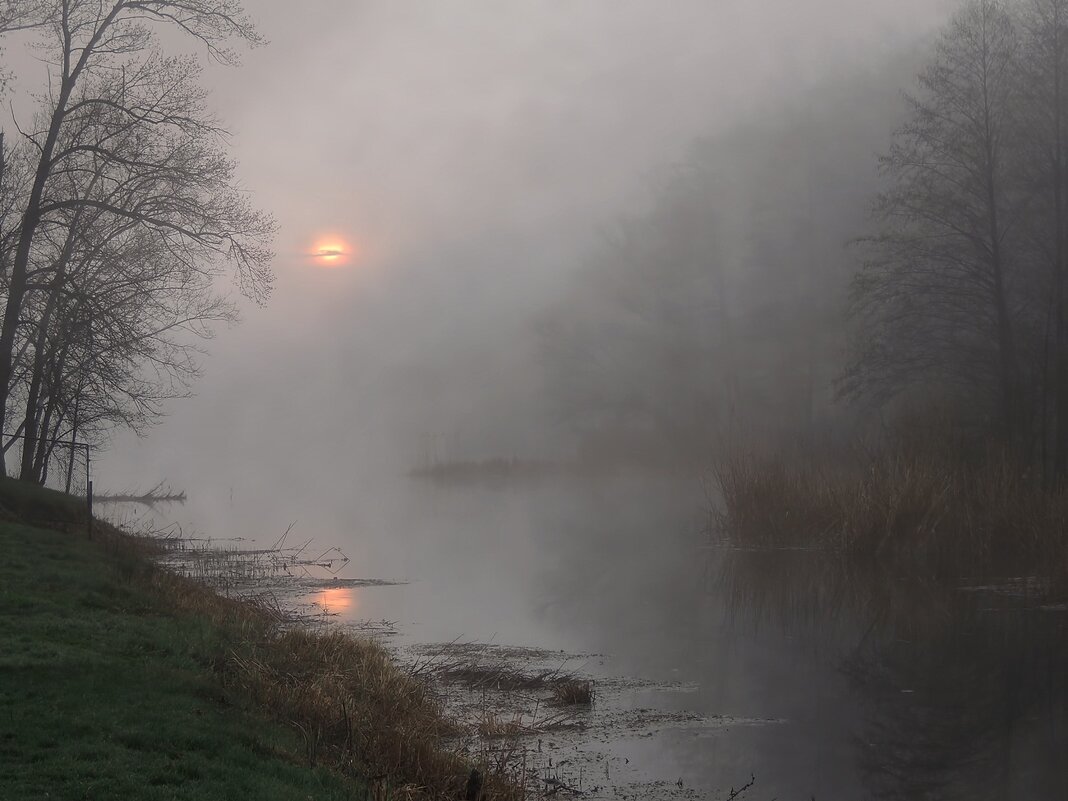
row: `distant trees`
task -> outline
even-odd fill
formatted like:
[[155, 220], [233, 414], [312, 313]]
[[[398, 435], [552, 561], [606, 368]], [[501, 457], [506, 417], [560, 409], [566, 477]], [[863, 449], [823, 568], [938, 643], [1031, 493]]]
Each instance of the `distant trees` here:
[[914, 67], [905, 57], [852, 72], [846, 77], [730, 134], [696, 142], [684, 159], [667, 171], [649, 198], [648, 209], [611, 226], [556, 304], [542, 316], [540, 331], [546, 383], [556, 420], [590, 456], [704, 460], [730, 436], [758, 437], [797, 436], [825, 426], [833, 413], [832, 379], [843, 368], [845, 291], [856, 262], [844, 245], [864, 223], [866, 200], [877, 186], [871, 156], [899, 111], [898, 87]]
[[[870, 154], [882, 148], [904, 107], [899, 86], [915, 73], [915, 54], [907, 51], [875, 64], [859, 65], [731, 133], [697, 141], [682, 160], [666, 171], [643, 212], [612, 225], [553, 307], [542, 316], [539, 335], [551, 411], [582, 452], [594, 458], [704, 460], [728, 442], [797, 440], [840, 431], [856, 418], [850, 410], [835, 404], [834, 382], [846, 366], [848, 285], [856, 269], [856, 253], [845, 246], [866, 223], [868, 201], [881, 185]], [[867, 358], [863, 368], [850, 373], [851, 387], [875, 394], [893, 381]]]
[[870, 241], [875, 254], [856, 282], [858, 310], [868, 317], [865, 347], [850, 378], [850, 389], [881, 394], [899, 391], [910, 382], [929, 380], [929, 373], [993, 395], [1007, 434], [1019, 423], [1021, 386], [1012, 298], [1013, 278], [1019, 267], [1009, 237], [1018, 228], [1025, 199], [1018, 190], [1019, 173], [1009, 143], [1020, 138], [1012, 128], [1020, 123], [1013, 107], [1020, 43], [1010, 16], [995, 0], [977, 0], [957, 15], [919, 79], [922, 95], [909, 97], [910, 119], [899, 131], [889, 154], [882, 159], [883, 172], [891, 179], [891, 187], [880, 196], [875, 215], [883, 230]]
[[196, 82], [200, 71], [195, 59], [161, 55], [152, 29], [162, 24], [186, 33], [216, 59], [232, 63], [231, 43], [260, 41], [236, 0], [123, 0], [104, 3], [86, 0], [33, 2], [48, 34], [43, 45], [52, 66], [51, 91], [43, 97], [32, 125], [18, 128], [22, 139], [10, 154], [20, 170], [0, 183], [0, 253], [6, 302], [0, 330], [0, 427], [23, 436], [19, 475], [30, 480], [43, 481], [51, 453], [48, 442], [56, 437], [99, 432], [117, 424], [142, 429], [160, 413], [163, 400], [182, 394], [197, 372], [196, 341], [211, 334], [211, 323], [234, 319], [234, 306], [218, 293], [218, 282], [226, 267], [246, 295], [262, 302], [269, 291], [272, 219], [253, 208], [234, 181], [234, 164], [225, 151], [226, 133], [206, 108], [206, 91]]
[[[966, 0], [918, 63], [906, 53], [875, 75], [824, 86], [795, 107], [731, 136], [700, 142], [663, 183], [647, 212], [619, 225], [542, 323], [543, 352], [555, 410], [581, 441], [647, 438], [676, 453], [691, 447], [707, 452], [731, 428], [751, 437], [842, 430], [842, 418], [862, 422], [870, 409], [939, 404], [939, 419], [1006, 446], [1049, 478], [1068, 478], [1068, 0]], [[916, 90], [902, 99], [898, 87], [918, 75]], [[885, 152], [873, 175], [870, 152]], [[861, 403], [832, 406], [835, 395]]]
[[658, 206], [648, 217], [621, 222], [603, 236], [602, 250], [571, 288], [569, 302], [544, 314], [541, 328], [542, 350], [549, 377], [548, 386], [554, 413], [559, 421], [582, 437], [585, 445], [599, 450], [640, 451], [646, 455], [664, 445], [693, 447], [697, 451], [723, 415], [724, 396], [711, 372], [723, 344], [719, 304], [722, 263], [716, 241], [718, 233], [713, 210], [693, 197], [694, 186], [681, 181], [665, 189]]
[[909, 114], [881, 165], [889, 187], [879, 196], [874, 215], [879, 231], [867, 240], [869, 258], [854, 282], [854, 311], [860, 339], [841, 385], [846, 394], [884, 402], [898, 396], [937, 390], [958, 399], [961, 411], [976, 409], [997, 435], [1023, 455], [1039, 459], [1062, 475], [1068, 465], [1068, 326], [1066, 320], [1068, 133], [1068, 1], [1028, 0], [1011, 6], [996, 0], [968, 0], [945, 29], [919, 79], [919, 91], [909, 99]]
[[1025, 184], [1030, 193], [1027, 217], [1027, 258], [1033, 263], [1037, 278], [1032, 317], [1040, 328], [1032, 333], [1033, 338], [1041, 337], [1041, 355], [1036, 384], [1038, 394], [1036, 435], [1040, 446], [1039, 458], [1062, 478], [1068, 469], [1068, 293], [1065, 286], [1068, 279], [1068, 0], [1030, 0], [1021, 7], [1017, 21], [1025, 44], [1021, 56], [1021, 116], [1025, 124], [1022, 147], [1026, 155], [1023, 163]]

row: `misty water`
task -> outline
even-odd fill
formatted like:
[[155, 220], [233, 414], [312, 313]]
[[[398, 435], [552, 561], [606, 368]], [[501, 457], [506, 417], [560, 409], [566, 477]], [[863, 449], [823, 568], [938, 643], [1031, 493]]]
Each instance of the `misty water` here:
[[1063, 607], [1032, 604], [1023, 579], [950, 588], [913, 585], [882, 574], [845, 569], [832, 555], [801, 551], [771, 553], [720, 550], [710, 536], [705, 485], [688, 475], [622, 471], [595, 477], [549, 477], [521, 484], [443, 485], [404, 476], [363, 482], [357, 503], [334, 497], [296, 504], [284, 498], [230, 496], [161, 511], [156, 519], [182, 521], [184, 534], [216, 535], [198, 527], [210, 505], [212, 525], [226, 525], [228, 535], [270, 545], [285, 527], [278, 522], [301, 511], [287, 542], [314, 541], [309, 553], [337, 546], [350, 558], [339, 577], [392, 581], [395, 585], [323, 588], [306, 599], [328, 610], [333, 625], [390, 624], [386, 640], [403, 659], [451, 644], [486, 644], [498, 649], [536, 649], [540, 660], [597, 680], [596, 723], [586, 731], [543, 735], [542, 766], [550, 754], [566, 779], [595, 798], [720, 798], [755, 778], [744, 799], [950, 798], [1061, 799], [1068, 797], [1068, 706], [1063, 679], [1068, 666], [1068, 615]]

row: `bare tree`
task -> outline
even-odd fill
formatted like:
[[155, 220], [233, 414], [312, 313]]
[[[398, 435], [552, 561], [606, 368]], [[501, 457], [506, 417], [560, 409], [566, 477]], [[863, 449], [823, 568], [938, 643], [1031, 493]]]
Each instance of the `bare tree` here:
[[[160, 335], [231, 314], [204, 292], [228, 264], [244, 294], [264, 301], [271, 284], [268, 244], [274, 221], [252, 208], [234, 181], [234, 163], [225, 155], [226, 133], [205, 107], [205, 92], [196, 80], [200, 71], [194, 59], [162, 56], [155, 49], [153, 28], [161, 23], [187, 33], [219, 61], [234, 62], [231, 41], [260, 41], [236, 0], [124, 0], [103, 4], [86, 0], [54, 0], [49, 42], [43, 46], [56, 72], [32, 130], [21, 132], [35, 160], [8, 275], [6, 306], [0, 332], [0, 427], [7, 423], [21, 355], [29, 377], [25, 392], [23, 475], [35, 477], [38, 423], [54, 428], [56, 407], [41, 404], [45, 375], [63, 375], [71, 345], [60, 340], [51, 321], [62, 304], [69, 304], [61, 317], [83, 316], [83, 336], [93, 335], [97, 348], [107, 346], [124, 356], [110, 364], [126, 377], [121, 381], [102, 381], [99, 390], [116, 392], [123, 383], [139, 421], [160, 397], [158, 381], [153, 391], [129, 392], [142, 378], [129, 371], [131, 354], [151, 355], [163, 373], [192, 375], [196, 368], [181, 367], [186, 346], [173, 340], [161, 346]], [[28, 317], [33, 334], [19, 339]], [[119, 319], [126, 325], [111, 330], [102, 327]], [[82, 370], [81, 387], [93, 386]], [[85, 420], [84, 398], [78, 412]]]
[[48, 23], [53, 17], [55, 10], [55, 3], [50, 0], [0, 0], [0, 34], [40, 27]]
[[[1042, 464], [1052, 466], [1054, 475], [1063, 477], [1068, 469], [1068, 330], [1066, 284], [1068, 277], [1068, 96], [1068, 0], [1027, 0], [1018, 11], [1023, 44], [1020, 90], [1022, 105], [1021, 145], [1027, 155], [1021, 166], [1031, 199], [1026, 220], [1024, 248], [1035, 269], [1032, 278], [1031, 314], [1036, 342], [1037, 390], [1040, 398], [1038, 412]], [[1052, 465], [1046, 453], [1052, 443]]]
[[891, 186], [879, 198], [874, 215], [882, 231], [867, 241], [872, 255], [854, 284], [854, 311], [862, 323], [862, 343], [842, 385], [846, 393], [885, 400], [912, 387], [938, 385], [964, 390], [972, 401], [986, 400], [1010, 441], [1021, 433], [1027, 410], [1018, 352], [1016, 274], [1021, 267], [1012, 243], [1026, 210], [1027, 192], [1021, 192], [1015, 142], [1019, 141], [1019, 113], [1015, 102], [1022, 46], [1012, 17], [998, 0], [969, 0], [955, 16], [937, 44], [931, 61], [919, 77], [920, 93], [909, 98], [909, 120], [897, 133], [889, 154], [882, 159], [882, 169]]

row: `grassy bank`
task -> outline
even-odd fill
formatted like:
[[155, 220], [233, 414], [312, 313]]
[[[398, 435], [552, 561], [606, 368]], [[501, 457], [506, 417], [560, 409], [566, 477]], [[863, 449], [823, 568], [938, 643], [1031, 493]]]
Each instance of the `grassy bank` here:
[[715, 477], [721, 499], [715, 513], [719, 533], [730, 546], [759, 549], [811, 548], [833, 551], [856, 563], [875, 564], [893, 574], [909, 577], [953, 581], [963, 577], [1038, 576], [1049, 580], [1052, 592], [1063, 593], [1068, 585], [1068, 488], [1044, 490], [1034, 476], [999, 454], [957, 456], [951, 448], [901, 443], [876, 449], [814, 453], [734, 454], [719, 465]]
[[[154, 543], [99, 525], [92, 541], [86, 539], [78, 508], [61, 495], [0, 481], [0, 549], [0, 778], [0, 799], [236, 799], [463, 798], [467, 793], [472, 763], [444, 743], [457, 732], [426, 685], [402, 672], [379, 645], [331, 631], [295, 630], [268, 608], [224, 598], [199, 584], [159, 569], [151, 559]], [[485, 798], [513, 798], [519, 791], [483, 767]]]

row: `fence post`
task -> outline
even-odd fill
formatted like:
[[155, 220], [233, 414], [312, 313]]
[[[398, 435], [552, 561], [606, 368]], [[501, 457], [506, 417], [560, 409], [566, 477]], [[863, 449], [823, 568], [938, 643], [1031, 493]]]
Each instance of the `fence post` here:
[[86, 466], [86, 492], [87, 514], [87, 535], [90, 540], [93, 534], [93, 484], [91, 476], [91, 467], [90, 448], [89, 444], [85, 444]]

